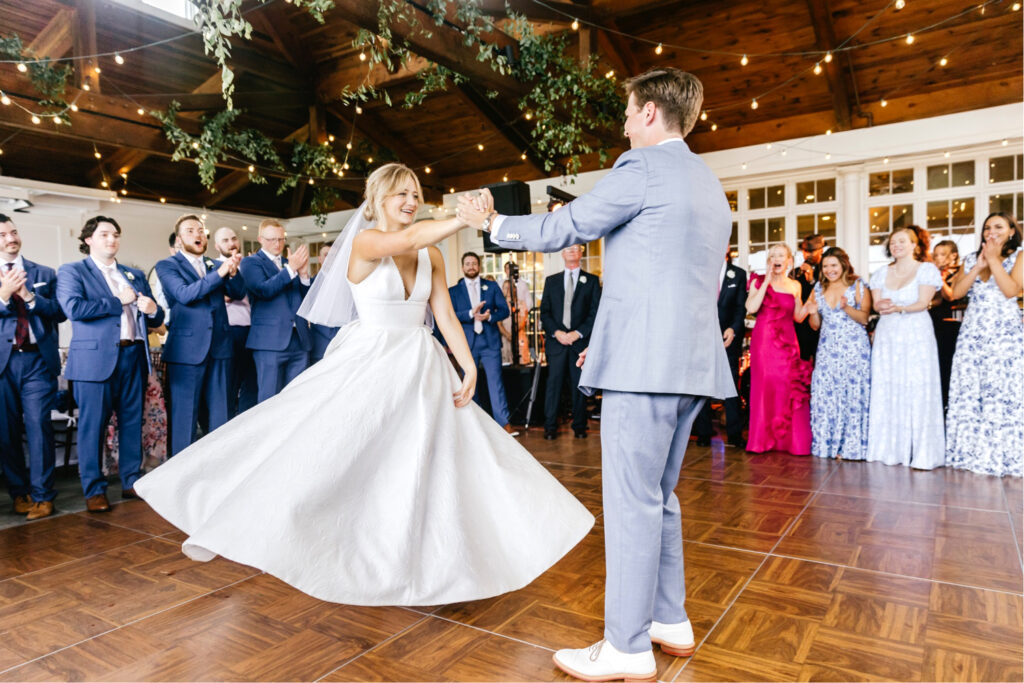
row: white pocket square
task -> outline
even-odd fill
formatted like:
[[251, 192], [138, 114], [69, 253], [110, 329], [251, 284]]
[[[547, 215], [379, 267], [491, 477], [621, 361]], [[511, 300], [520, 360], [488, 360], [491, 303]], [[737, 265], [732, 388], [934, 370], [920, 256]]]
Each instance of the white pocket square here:
[[48, 283], [44, 282], [38, 282], [40, 283], [35, 283], [33, 284], [33, 288], [39, 288], [47, 286]]

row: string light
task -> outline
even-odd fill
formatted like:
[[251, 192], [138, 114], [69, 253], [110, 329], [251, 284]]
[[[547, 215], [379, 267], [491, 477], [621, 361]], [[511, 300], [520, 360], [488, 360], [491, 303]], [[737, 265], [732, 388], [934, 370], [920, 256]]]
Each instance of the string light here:
[[766, 150], [771, 150], [772, 148], [772, 143], [767, 143], [766, 146]]
[[352, 144], [353, 143], [350, 142], [346, 143], [346, 148], [347, 150], [351, 150], [352, 148]]
[[456, 188], [452, 187], [448, 189], [450, 193], [454, 193]]
[[747, 164], [748, 163], [744, 162], [741, 164], [741, 168], [744, 170], [746, 170], [747, 166]]
[[27, 71], [27, 67], [23, 62], [19, 62], [17, 66], [17, 70], [22, 73], [28, 72]]
[[830, 52], [827, 52], [823, 60], [827, 63], [831, 63], [833, 59], [832, 51], [828, 51]]
[[109, 187], [109, 183], [105, 180], [104, 179], [101, 183], [101, 187], [105, 188]]
[[886, 99], [882, 99], [880, 102], [880, 106], [884, 108], [885, 106], [886, 108], [888, 103]]
[[360, 61], [365, 62], [367, 58], [365, 52], [360, 52], [360, 53], [359, 57]]
[[895, 11], [899, 11], [903, 9], [904, 8], [906, 4], [905, 0], [895, 0], [894, 5], [894, 9]]
[[827, 136], [832, 134], [832, 130], [831, 129], [827, 129], [825, 133], [826, 137]]
[[915, 38], [912, 33], [908, 33], [905, 39], [905, 41], [907, 45], [911, 45], [915, 42]]
[[1007, 139], [1003, 139], [1001, 144], [1003, 145], [1001, 146], [1006, 146], [1008, 145], [1008, 141]]
[[82, 89], [87, 92], [91, 90], [91, 87], [88, 81], [87, 79], [87, 81], [83, 83]]
[[939, 66], [944, 67], [948, 64], [948, 58], [944, 56], [944, 57], [941, 58], [939, 62]]
[[37, 125], [41, 123], [41, 119], [36, 115], [33, 114], [31, 118], [32, 123]]
[[502, 179], [503, 182], [508, 182], [508, 176], [506, 175], [504, 175]]
[[1021, 3], [1017, 2], [1012, 4], [1011, 10], [1015, 12], [1020, 10], [1021, 8]]
[[783, 149], [780, 154], [784, 157], [787, 155], [788, 151], [787, 149]]
[[[208, 214], [204, 213], [202, 214], [201, 215], [201, 220], [205, 221], [207, 219], [207, 215]], [[244, 225], [243, 228], [244, 230]]]
[[713, 132], [718, 130], [717, 129], [718, 127], [716, 123], [713, 123], [711, 127], [711, 131]]
[[140, 107], [137, 109], [137, 113], [141, 116], [145, 114], [144, 108]]
[[825, 158], [828, 159], [826, 160], [831, 159], [831, 153], [826, 153]]
[[482, 143], [478, 143], [477, 147], [478, 151], [482, 151], [484, 150], [484, 146]]
[[883, 164], [888, 164], [889, 162], [889, 158], [887, 157], [886, 156], [883, 160]]
[[126, 188], [122, 188], [120, 192], [121, 192], [122, 195], [126, 196], [127, 194], [127, 190]]
[[424, 169], [424, 171], [427, 175], [428, 174], [432, 173], [432, 170], [430, 166], [426, 166]]
[[71, 111], [76, 112], [80, 111], [79, 110], [79, 107], [74, 103], [73, 102], [70, 106]]
[[373, 157], [368, 157], [367, 159], [367, 163], [370, 164], [374, 163], [373, 162]]
[[97, 151], [94, 152], [94, 157], [97, 159], [101, 159], [102, 157], [101, 153]]
[[822, 68], [820, 64], [821, 63], [816, 63], [814, 67], [813, 71], [815, 75], [820, 75], [822, 72]]
[[702, 121], [706, 121], [708, 117], [707, 114], [706, 110], [704, 111], [702, 111], [700, 118]]
[[308, 184], [312, 186], [316, 184], [315, 183], [314, 178], [310, 177], [308, 181]]
[[746, 66], [749, 62], [749, 60], [746, 54], [744, 54], [741, 59], [740, 62], [742, 66]]
[[752, 100], [751, 105], [751, 109], [757, 110], [758, 106], [759, 106], [757, 101], [756, 98]]
[[8, 106], [12, 103], [11, 102], [10, 98], [5, 94], [1, 95], [0, 96], [0, 104], [3, 104], [4, 106]]
[[355, 108], [355, 112], [357, 115], [361, 115], [363, 112], [363, 110], [361, 106], [357, 105]]
[[950, 158], [951, 154], [949, 151], [945, 151], [944, 154], [944, 158]]
[[55, 115], [51, 118], [55, 124], [60, 125], [63, 121], [59, 115]]
[[333, 143], [335, 141], [335, 137], [333, 134], [329, 134], [331, 135], [328, 135], [328, 141]]
[[656, 50], [654, 50], [657, 55], [661, 55], [663, 51], [663, 47], [661, 43], [659, 43], [655, 49]]
[[99, 66], [95, 66], [97, 67], [94, 67], [94, 72], [97, 74], [101, 74], [102, 72], [100, 67]]
[[123, 65], [125, 62], [124, 58], [118, 53], [115, 53], [114, 58], [115, 63], [119, 65]]
[[249, 165], [247, 169], [249, 173], [253, 173], [255, 172], [255, 168], [254, 165]]
[[166, 204], [166, 198], [162, 197], [159, 198], [160, 203], [165, 204]]
[[615, 73], [614, 70], [608, 70], [610, 71], [606, 72], [605, 77], [606, 79], [610, 79], [613, 78]]
[[526, 152], [523, 152], [520, 157], [522, 161], [526, 161], [527, 160], [527, 156]]
[[571, 27], [573, 31], [577, 31], [578, 30], [580, 26], [579, 21], [575, 18], [574, 17]]
[[532, 118], [532, 113], [530, 112], [526, 112], [524, 116], [525, 119], [527, 120], [531, 120]]

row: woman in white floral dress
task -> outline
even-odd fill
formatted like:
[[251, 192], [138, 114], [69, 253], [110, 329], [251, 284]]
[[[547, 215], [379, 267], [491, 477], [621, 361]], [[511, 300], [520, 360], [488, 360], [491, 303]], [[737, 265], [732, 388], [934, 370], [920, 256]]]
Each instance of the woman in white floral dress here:
[[964, 258], [964, 267], [952, 285], [955, 297], [969, 296], [969, 304], [957, 341], [950, 382], [950, 403], [947, 418], [946, 461], [951, 466], [989, 475], [1021, 477], [1024, 458], [1024, 326], [1017, 298], [1022, 292], [1021, 230], [1013, 217], [1003, 213], [993, 213], [984, 221], [979, 251]]

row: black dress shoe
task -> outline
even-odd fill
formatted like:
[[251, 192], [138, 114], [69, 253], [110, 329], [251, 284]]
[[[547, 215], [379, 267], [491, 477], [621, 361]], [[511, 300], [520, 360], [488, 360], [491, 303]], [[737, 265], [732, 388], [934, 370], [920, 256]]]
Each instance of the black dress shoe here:
[[587, 431], [583, 430], [577, 430], [579, 431], [574, 431], [574, 437], [577, 439], [584, 439], [588, 437]]
[[711, 438], [704, 436], [698, 436], [696, 440], [696, 445], [699, 447], [709, 447], [711, 444]]
[[544, 435], [544, 439], [547, 440], [553, 440], [557, 437], [557, 433], [558, 432], [554, 431], [545, 430]]
[[737, 448], [744, 448], [744, 443], [741, 436], [735, 435], [737, 436], [729, 436], [727, 442], [730, 447]]
[[134, 488], [129, 489], [124, 489], [121, 495], [122, 499], [126, 500], [135, 499], [139, 499], [138, 493], [135, 493]]

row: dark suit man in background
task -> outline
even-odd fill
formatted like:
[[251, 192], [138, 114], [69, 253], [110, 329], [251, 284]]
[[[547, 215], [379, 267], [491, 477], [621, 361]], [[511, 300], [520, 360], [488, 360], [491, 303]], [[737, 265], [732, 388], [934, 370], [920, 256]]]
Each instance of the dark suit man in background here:
[[263, 249], [241, 261], [241, 272], [245, 281], [251, 306], [251, 323], [246, 346], [252, 350], [257, 372], [259, 403], [277, 394], [292, 380], [308, 367], [312, 342], [308, 322], [295, 315], [310, 285], [308, 249], [304, 244], [284, 258], [285, 234], [283, 226], [276, 219], [266, 219], [260, 223], [258, 239]]
[[568, 380], [572, 402], [572, 428], [576, 438], [587, 438], [586, 396], [579, 390], [581, 369], [577, 364], [580, 353], [587, 347], [600, 302], [601, 288], [598, 276], [581, 270], [580, 263], [583, 252], [583, 245], [573, 245], [562, 250], [561, 254], [565, 267], [564, 272], [546, 278], [540, 310], [540, 314], [545, 336], [545, 347], [548, 371], [545, 399], [545, 416], [544, 433], [545, 439], [556, 439], [559, 407], [563, 384]]
[[170, 401], [171, 456], [175, 455], [194, 442], [201, 404], [206, 408], [206, 429], [212, 432], [228, 420], [228, 398], [232, 344], [224, 297], [240, 298], [245, 295], [245, 283], [238, 273], [241, 253], [217, 262], [205, 256], [208, 243], [205, 226], [199, 216], [188, 214], [177, 219], [175, 227], [182, 250], [155, 265], [173, 318], [163, 352], [163, 359], [166, 363]]
[[78, 447], [79, 469], [88, 512], [104, 512], [111, 509], [106, 495], [107, 483], [101, 468], [102, 444], [111, 412], [117, 411], [119, 435], [119, 470], [124, 498], [135, 498], [134, 483], [141, 476], [143, 399], [150, 362], [147, 328], [160, 327], [165, 313], [155, 302], [143, 271], [118, 264], [116, 258], [120, 246], [121, 230], [114, 218], [98, 216], [86, 221], [79, 236], [80, 251], [89, 255], [81, 261], [61, 265], [58, 274], [57, 297], [63, 311], [72, 322], [72, 334], [64, 376], [73, 383], [74, 397], [79, 409], [79, 432]]
[[[52, 515], [54, 511], [55, 447], [50, 414], [55, 405], [60, 367], [57, 326], [65, 317], [56, 300], [56, 272], [50, 268], [29, 261], [20, 254], [21, 239], [11, 218], [0, 213], [0, 464], [7, 479], [15, 513], [24, 514], [31, 520]], [[26, 437], [30, 449], [27, 469], [22, 448], [22, 434]]]
[[[722, 337], [734, 382], [738, 387], [739, 377], [739, 364], [745, 332], [745, 307], [747, 274], [743, 269], [733, 265], [728, 253], [721, 271], [717, 306], [718, 318], [722, 332]], [[727, 435], [727, 443], [734, 447], [741, 447], [743, 423], [740, 407], [740, 398], [736, 396], [724, 400]], [[695, 420], [694, 427], [698, 446], [709, 446], [711, 442], [712, 430], [710, 399], [705, 404]]]

